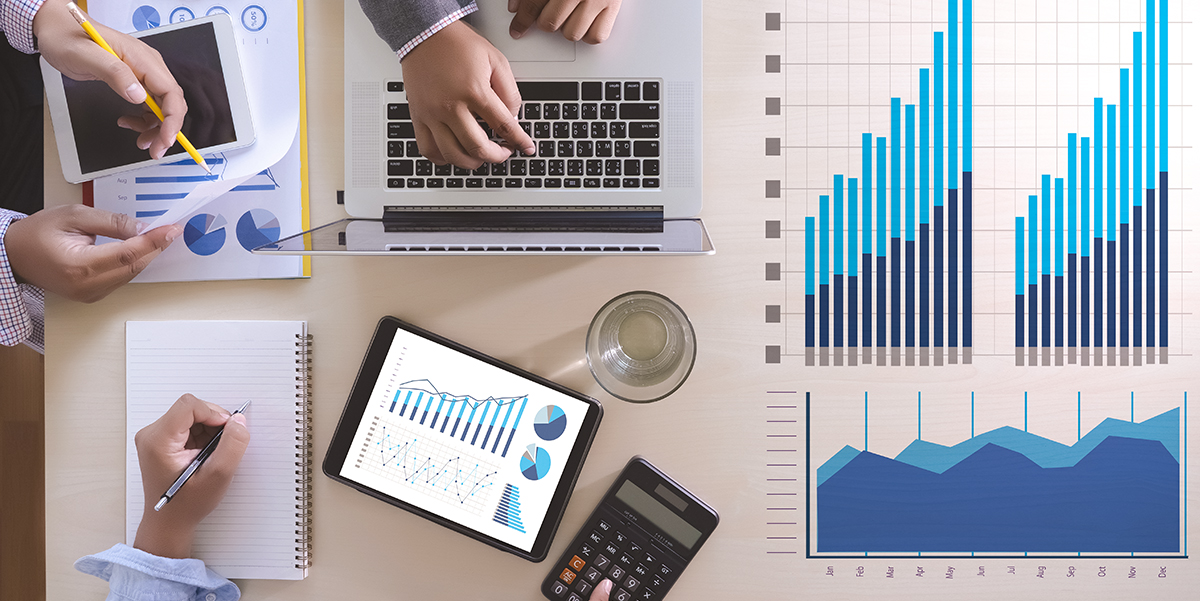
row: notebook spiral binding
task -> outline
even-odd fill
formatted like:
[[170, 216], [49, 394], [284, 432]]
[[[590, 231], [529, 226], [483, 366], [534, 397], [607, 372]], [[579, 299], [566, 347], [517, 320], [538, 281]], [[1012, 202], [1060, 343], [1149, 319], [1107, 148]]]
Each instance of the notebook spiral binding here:
[[300, 425], [296, 432], [298, 451], [296, 457], [298, 483], [296, 502], [296, 529], [295, 568], [306, 569], [311, 565], [312, 533], [312, 508], [311, 503], [312, 493], [311, 402], [311, 385], [312, 367], [311, 348], [313, 336], [309, 335], [296, 335], [296, 358], [297, 364], [296, 383], [297, 413]]

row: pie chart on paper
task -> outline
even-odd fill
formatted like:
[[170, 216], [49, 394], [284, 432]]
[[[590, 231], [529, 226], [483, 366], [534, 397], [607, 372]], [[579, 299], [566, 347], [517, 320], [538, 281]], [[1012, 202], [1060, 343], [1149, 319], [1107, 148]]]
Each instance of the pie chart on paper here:
[[236, 228], [237, 238], [242, 247], [249, 251], [260, 246], [278, 241], [280, 232], [280, 224], [275, 215], [268, 210], [255, 208], [248, 211], [239, 219]]
[[548, 405], [538, 410], [535, 416], [534, 423], [534, 429], [536, 434], [544, 440], [551, 441], [555, 440], [561, 436], [565, 430], [567, 423], [567, 419], [565, 413], [560, 407], [553, 405]]
[[520, 460], [520, 469], [524, 476], [530, 480], [539, 480], [547, 475], [550, 469], [551, 460], [548, 452], [541, 448], [532, 444], [527, 447]]
[[209, 256], [219, 251], [225, 243], [226, 237], [226, 221], [223, 216], [202, 213], [196, 215], [187, 221], [184, 228], [184, 241], [189, 250], [200, 256]]

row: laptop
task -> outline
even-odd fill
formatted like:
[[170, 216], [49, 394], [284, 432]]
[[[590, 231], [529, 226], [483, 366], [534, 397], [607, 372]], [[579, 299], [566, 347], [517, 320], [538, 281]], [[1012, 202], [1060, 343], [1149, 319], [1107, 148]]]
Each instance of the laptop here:
[[401, 69], [394, 53], [377, 35], [356, 0], [345, 0], [345, 190], [338, 194], [350, 217], [261, 247], [254, 252], [297, 254], [475, 254], [523, 252], [545, 254], [712, 254], [715, 250], [699, 215], [702, 204], [702, 78], [701, 9], [699, 0], [659, 0], [624, 2], [608, 41], [594, 46], [533, 28], [520, 40], [512, 40], [507, 31], [512, 17], [503, 0], [478, 0], [478, 10], [465, 19], [507, 56], [524, 100], [518, 119], [539, 148], [535, 156], [516, 154], [505, 161], [470, 170], [449, 165], [437, 166], [420, 155], [413, 132]]

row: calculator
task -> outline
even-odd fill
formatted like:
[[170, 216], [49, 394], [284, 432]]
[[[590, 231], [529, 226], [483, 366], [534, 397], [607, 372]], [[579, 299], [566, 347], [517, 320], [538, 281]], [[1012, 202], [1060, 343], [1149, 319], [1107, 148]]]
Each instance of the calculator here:
[[596, 585], [607, 578], [614, 583], [609, 596], [610, 601], [655, 601], [664, 597], [717, 525], [720, 516], [713, 509], [640, 456], [635, 456], [629, 462], [541, 586], [544, 596], [553, 601], [587, 601]]

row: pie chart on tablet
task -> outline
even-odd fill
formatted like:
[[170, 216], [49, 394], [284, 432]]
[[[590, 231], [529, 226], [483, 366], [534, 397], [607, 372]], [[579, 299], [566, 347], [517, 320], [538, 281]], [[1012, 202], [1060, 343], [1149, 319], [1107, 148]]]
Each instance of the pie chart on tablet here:
[[242, 215], [237, 224], [236, 229], [237, 238], [242, 247], [249, 251], [260, 246], [278, 241], [280, 232], [280, 224], [275, 215], [268, 210], [255, 208], [248, 211]]
[[184, 241], [189, 250], [198, 255], [207, 256], [214, 254], [220, 250], [225, 243], [226, 235], [225, 227], [227, 221], [220, 215], [214, 215], [202, 213], [196, 215], [187, 221], [184, 228]]
[[536, 413], [534, 421], [534, 429], [536, 434], [544, 440], [550, 441], [555, 440], [561, 436], [565, 430], [567, 423], [567, 419], [564, 412], [560, 407], [553, 405], [549, 405], [542, 408]]
[[520, 471], [530, 480], [539, 480], [547, 475], [550, 469], [551, 459], [549, 453], [543, 449], [532, 444], [527, 447], [520, 460]]
[[158, 27], [162, 21], [159, 12], [153, 7], [146, 4], [135, 9], [132, 16], [132, 20], [136, 30], [141, 31]]

